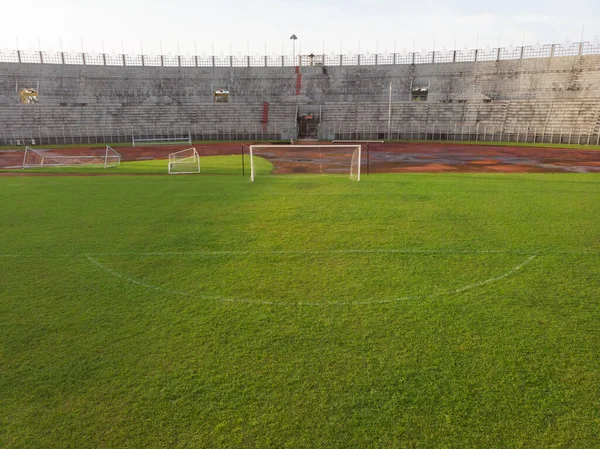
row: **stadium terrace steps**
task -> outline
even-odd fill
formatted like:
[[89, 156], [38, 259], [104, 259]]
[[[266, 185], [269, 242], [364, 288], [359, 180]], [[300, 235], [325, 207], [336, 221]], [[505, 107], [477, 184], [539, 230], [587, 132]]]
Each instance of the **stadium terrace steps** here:
[[[99, 137], [117, 135], [131, 141], [131, 134], [164, 135], [186, 135], [190, 132], [202, 138], [206, 135], [223, 138], [245, 134], [259, 134], [264, 132], [261, 122], [262, 112], [262, 104], [217, 104], [210, 103], [199, 105], [126, 106], [108, 105], [97, 105], [64, 107], [53, 105], [13, 105], [0, 109], [0, 123], [4, 124], [4, 129], [0, 136], [10, 140], [37, 136], [47, 140], [56, 140], [89, 136]], [[270, 122], [266, 131], [270, 133], [277, 133], [279, 129], [295, 129], [295, 106], [275, 105], [270, 110]], [[272, 136], [276, 138], [290, 138], [286, 136]]]
[[[268, 136], [276, 138], [294, 138], [296, 128], [295, 103], [323, 105], [322, 128], [387, 131], [389, 87], [392, 83], [392, 108], [391, 123], [395, 129], [419, 126], [450, 128], [460, 126], [499, 130], [508, 133], [517, 133], [526, 128], [578, 133], [600, 132], [600, 55], [476, 62], [466, 62], [407, 65], [303, 67], [300, 95], [296, 95], [296, 75], [292, 67], [188, 67], [135, 67], [0, 63], [0, 140], [8, 141], [25, 136], [61, 139], [115, 135], [122, 139], [136, 132], [173, 134], [190, 130], [197, 135], [222, 138], [263, 134], [262, 107], [264, 100], [269, 102]], [[40, 89], [39, 104], [19, 105], [18, 90], [24, 87]], [[222, 88], [231, 91], [228, 104], [213, 103], [213, 90]], [[428, 88], [428, 101], [410, 101], [412, 87]]]

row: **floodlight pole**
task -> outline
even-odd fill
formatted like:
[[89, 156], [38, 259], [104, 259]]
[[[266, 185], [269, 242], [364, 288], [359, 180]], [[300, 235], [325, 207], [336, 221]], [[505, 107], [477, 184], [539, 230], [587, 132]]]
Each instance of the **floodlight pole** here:
[[296, 35], [295, 34], [291, 34], [293, 35], [289, 38], [293, 41], [293, 66], [296, 67], [295, 52], [295, 41], [298, 39]]

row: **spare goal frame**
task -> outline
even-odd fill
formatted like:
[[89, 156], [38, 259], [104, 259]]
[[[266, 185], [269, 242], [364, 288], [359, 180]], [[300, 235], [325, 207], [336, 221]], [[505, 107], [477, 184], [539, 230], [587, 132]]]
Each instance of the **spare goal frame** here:
[[135, 147], [140, 144], [145, 145], [166, 145], [187, 144], [192, 145], [192, 140], [191, 131], [188, 131], [187, 137], [186, 135], [170, 137], [158, 137], [148, 138], [136, 137], [132, 132], [132, 146]]
[[[193, 147], [182, 150], [169, 154], [168, 171], [169, 174], [193, 174], [200, 173], [201, 168], [200, 163], [200, 158], [197, 151], [194, 146]], [[173, 169], [178, 164], [183, 164], [188, 165], [195, 168], [192, 172], [191, 170], [185, 171], [177, 171]], [[184, 153], [189, 153], [189, 156], [184, 156]]]
[[[107, 145], [103, 154], [94, 155], [84, 154], [74, 154], [73, 150], [69, 150], [70, 154], [53, 154], [52, 152], [58, 150], [49, 148], [45, 149], [36, 149], [26, 146], [24, 154], [22, 168], [66, 167], [81, 166], [99, 166], [105, 168], [112, 168], [120, 165], [122, 155], [111, 147]], [[36, 163], [31, 163], [28, 158], [32, 156], [36, 159]]]

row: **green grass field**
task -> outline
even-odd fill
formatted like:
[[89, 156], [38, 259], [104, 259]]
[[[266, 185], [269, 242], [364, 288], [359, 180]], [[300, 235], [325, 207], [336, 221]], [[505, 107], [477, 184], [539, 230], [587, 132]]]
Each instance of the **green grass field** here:
[[[266, 164], [254, 184], [241, 176], [196, 176], [0, 177], [0, 448], [236, 448], [240, 447], [309, 448], [591, 448], [600, 446], [600, 174], [414, 174], [365, 176], [359, 184], [341, 176], [269, 176]], [[216, 158], [213, 167], [226, 169], [229, 160]]]

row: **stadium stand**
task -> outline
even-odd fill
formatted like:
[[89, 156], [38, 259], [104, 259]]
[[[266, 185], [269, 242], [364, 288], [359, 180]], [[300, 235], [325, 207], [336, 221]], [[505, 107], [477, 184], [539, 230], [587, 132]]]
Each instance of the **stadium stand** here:
[[[283, 56], [281, 66], [240, 66], [231, 60], [231, 66], [172, 66], [183, 60], [170, 58], [168, 66], [147, 66], [149, 59], [136, 60], [138, 65], [129, 65], [126, 56], [100, 59], [108, 64], [83, 64], [84, 56], [62, 55], [58, 60], [41, 53], [36, 58], [1, 54], [0, 69], [0, 144], [59, 143], [76, 143], [129, 141], [132, 133], [150, 135], [178, 135], [191, 133], [194, 140], [275, 139], [297, 139], [299, 118], [303, 111], [314, 113], [319, 138], [435, 138], [488, 140], [492, 139], [525, 141], [598, 143], [600, 135], [600, 45], [584, 43], [575, 45], [566, 50], [559, 46], [545, 46], [536, 52], [529, 47], [464, 53], [394, 55], [394, 62], [377, 55], [346, 60], [341, 56], [324, 57], [321, 64], [300, 67], [286, 66]], [[31, 88], [38, 94], [32, 103], [24, 104], [19, 92]], [[228, 93], [227, 103], [214, 101], [217, 88]]]

